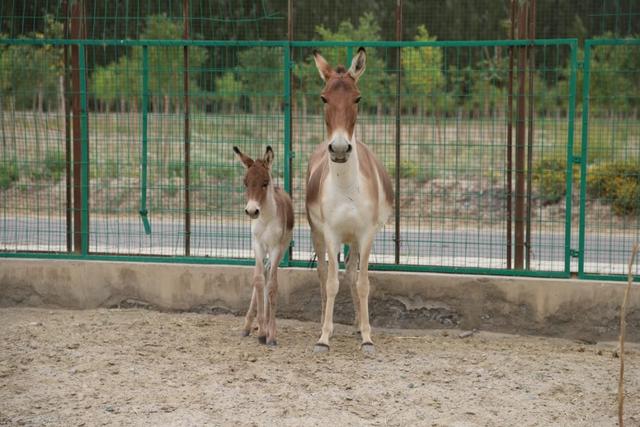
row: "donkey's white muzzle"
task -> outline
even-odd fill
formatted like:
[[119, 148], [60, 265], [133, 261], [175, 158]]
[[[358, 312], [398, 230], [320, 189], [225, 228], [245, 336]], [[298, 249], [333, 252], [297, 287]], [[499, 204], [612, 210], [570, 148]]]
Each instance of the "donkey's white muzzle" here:
[[348, 160], [349, 156], [353, 149], [353, 146], [343, 135], [336, 136], [329, 144], [328, 147], [331, 161], [338, 163], [343, 163]]

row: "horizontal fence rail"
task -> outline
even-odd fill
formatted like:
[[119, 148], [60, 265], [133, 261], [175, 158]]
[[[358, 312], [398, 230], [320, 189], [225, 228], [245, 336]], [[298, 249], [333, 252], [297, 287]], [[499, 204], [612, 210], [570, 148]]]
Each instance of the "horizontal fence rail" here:
[[[353, 42], [285, 41], [0, 39], [2, 90], [2, 156], [0, 160], [0, 257], [11, 257], [245, 264], [253, 263], [249, 227], [243, 211], [242, 169], [230, 148], [236, 144], [255, 157], [269, 144], [275, 149], [274, 179], [293, 195], [296, 223], [293, 248], [283, 264], [308, 268], [315, 263], [304, 207], [304, 182], [309, 154], [326, 136], [319, 94], [323, 86], [312, 60], [312, 49], [319, 49], [332, 64], [346, 64], [360, 45], [367, 48], [367, 69], [359, 84], [362, 96], [355, 136], [371, 147], [401, 187], [396, 195], [399, 224], [392, 218], [375, 239], [371, 269], [566, 277], [577, 271], [580, 277], [622, 278], [627, 246], [640, 234], [640, 207], [635, 207], [634, 191], [640, 191], [640, 138], [637, 87], [640, 65], [631, 61], [611, 70], [600, 57], [640, 57], [637, 40], [588, 40], [583, 50], [574, 39], [473, 41]], [[510, 239], [519, 230], [526, 234], [520, 248], [527, 256], [522, 267], [514, 268], [507, 259], [518, 250]], [[78, 118], [78, 152], [68, 150], [73, 121], [65, 119], [65, 111]], [[613, 75], [629, 90], [623, 95], [604, 83]], [[65, 49], [77, 54], [78, 65], [60, 63]], [[607, 178], [624, 186], [622, 196], [610, 195]], [[41, 85], [25, 84], [21, 75], [40, 75]], [[116, 50], [115, 60], [104, 65], [106, 49]], [[510, 209], [510, 201], [528, 208], [519, 214]], [[509, 161], [521, 149], [523, 163]], [[514, 151], [506, 150], [510, 127]], [[190, 57], [187, 69], [182, 63], [185, 49]], [[81, 199], [66, 197], [77, 187]], [[186, 134], [189, 139], [189, 158], [184, 151]], [[516, 56], [515, 67], [509, 68], [510, 54]], [[64, 174], [69, 167], [80, 174]]]

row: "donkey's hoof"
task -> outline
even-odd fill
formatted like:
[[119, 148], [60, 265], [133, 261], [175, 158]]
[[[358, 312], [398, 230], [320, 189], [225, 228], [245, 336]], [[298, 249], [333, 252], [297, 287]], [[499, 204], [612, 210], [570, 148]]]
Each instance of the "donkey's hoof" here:
[[362, 343], [361, 348], [362, 352], [368, 354], [374, 354], [376, 350], [374, 344], [370, 342], [366, 342], [368, 343]]
[[270, 347], [276, 347], [277, 345], [277, 340], [271, 340], [266, 342], [266, 345]]
[[259, 336], [258, 339], [259, 343], [262, 344], [266, 344], [267, 340], [266, 341], [266, 336]]
[[242, 330], [241, 333], [241, 337], [248, 337], [250, 335], [250, 331], [248, 330]]
[[314, 353], [325, 353], [329, 351], [329, 345], [322, 343], [317, 343], [314, 347]]

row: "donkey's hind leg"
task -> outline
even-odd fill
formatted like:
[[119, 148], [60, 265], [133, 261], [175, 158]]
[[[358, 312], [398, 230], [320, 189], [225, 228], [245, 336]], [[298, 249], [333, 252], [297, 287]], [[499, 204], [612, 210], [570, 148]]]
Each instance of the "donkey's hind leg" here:
[[328, 269], [326, 257], [326, 247], [324, 237], [316, 230], [312, 230], [312, 236], [313, 244], [317, 257], [317, 269], [320, 282], [321, 300], [321, 324], [324, 324], [324, 318], [326, 302], [326, 289], [327, 273]]
[[345, 278], [350, 287], [352, 299], [353, 302], [355, 315], [354, 320], [354, 325], [358, 334], [360, 331], [360, 303], [357, 290], [357, 280], [356, 280], [358, 269], [360, 255], [359, 252], [359, 248], [357, 244], [351, 244], [349, 247], [349, 251], [346, 258], [346, 267]]
[[256, 312], [257, 308], [256, 306], [257, 300], [255, 287], [252, 290], [252, 295], [250, 305], [245, 317], [244, 325], [242, 331], [242, 336], [249, 336], [252, 328], [253, 322], [256, 316]]

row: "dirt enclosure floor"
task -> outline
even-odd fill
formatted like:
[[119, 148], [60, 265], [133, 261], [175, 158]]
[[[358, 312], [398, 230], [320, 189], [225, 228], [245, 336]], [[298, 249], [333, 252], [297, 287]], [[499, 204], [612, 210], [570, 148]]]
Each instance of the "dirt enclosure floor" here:
[[[588, 343], [538, 337], [492, 334], [481, 331], [469, 336], [456, 330], [373, 330], [378, 352], [371, 356], [362, 354], [351, 327], [337, 325], [329, 354], [313, 354], [312, 347], [320, 329], [317, 323], [279, 320], [279, 347], [272, 349], [258, 344], [257, 339], [240, 337], [241, 318], [225, 315], [186, 313], [164, 313], [142, 309], [108, 309], [77, 311], [22, 308], [4, 308], [0, 310], [0, 425], [282, 425], [295, 426], [316, 425], [533, 426], [612, 426], [617, 424], [617, 383], [619, 364], [613, 343]], [[626, 425], [640, 425], [640, 347], [631, 344], [626, 355]]]

